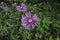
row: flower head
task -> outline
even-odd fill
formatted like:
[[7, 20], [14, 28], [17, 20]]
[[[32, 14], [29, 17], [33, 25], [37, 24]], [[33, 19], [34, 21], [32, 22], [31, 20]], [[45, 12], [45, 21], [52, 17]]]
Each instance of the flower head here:
[[23, 14], [21, 21], [23, 23], [21, 23], [24, 28], [29, 30], [30, 28], [35, 29], [33, 28], [37, 27], [36, 20], [37, 22], [39, 18], [38, 17], [36, 14], [32, 15], [31, 16], [31, 12], [27, 12], [24, 16]]
[[27, 9], [25, 4], [21, 3], [20, 5], [16, 6], [16, 9], [20, 12], [25, 12], [26, 10]]
[[12, 6], [15, 7], [17, 6], [17, 3], [13, 3]]
[[5, 2], [1, 2], [2, 6], [4, 3]]
[[3, 6], [0, 6], [0, 8], [3, 8]]
[[8, 7], [6, 6], [2, 8], [7, 11], [8, 9]]

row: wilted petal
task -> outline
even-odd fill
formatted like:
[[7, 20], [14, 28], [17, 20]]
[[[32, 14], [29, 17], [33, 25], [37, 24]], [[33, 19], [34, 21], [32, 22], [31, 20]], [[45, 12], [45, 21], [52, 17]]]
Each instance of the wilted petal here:
[[37, 15], [35, 13], [32, 17], [32, 18], [34, 21], [38, 21], [39, 19]]
[[31, 18], [31, 12], [28, 12], [24, 15], [27, 15], [25, 16]]

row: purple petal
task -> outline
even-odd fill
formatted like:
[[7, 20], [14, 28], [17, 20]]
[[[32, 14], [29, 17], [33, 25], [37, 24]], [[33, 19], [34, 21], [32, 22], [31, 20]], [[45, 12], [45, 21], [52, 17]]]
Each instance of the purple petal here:
[[39, 19], [37, 15], [35, 13], [32, 17], [32, 18], [34, 21], [38, 21]]
[[32, 23], [32, 29], [36, 28], [35, 27], [34, 23], [33, 25]]
[[28, 12], [24, 15], [27, 15], [25, 16], [31, 18], [31, 12]]
[[3, 6], [0, 6], [0, 8], [3, 8]]
[[28, 8], [24, 7], [19, 9], [21, 9], [21, 12], [25, 12], [27, 9]]
[[33, 29], [37, 26], [36, 22], [35, 24], [32, 24], [32, 29]]
[[20, 11], [20, 6], [16, 6], [16, 8], [20, 13], [21, 9]]
[[21, 3], [22, 8], [23, 7], [25, 7], [27, 6], [23, 3]]
[[16, 9], [20, 12], [25, 12], [26, 10], [26, 8], [25, 7], [21, 8], [21, 6], [17, 6]]
[[1, 2], [2, 6], [4, 3], [5, 2]]
[[24, 19], [24, 21], [27, 17], [23, 15], [22, 14], [22, 19]]
[[24, 28], [29, 30], [30, 28], [30, 24], [27, 25], [26, 23], [21, 25], [24, 27]]
[[25, 29], [28, 29], [29, 30], [31, 25], [29, 24], [28, 24]]
[[12, 6], [15, 7], [18, 5], [15, 3], [13, 3]]
[[8, 7], [6, 6], [2, 8], [5, 10], [8, 10]]
[[25, 29], [27, 25], [26, 22], [24, 25], [22, 22], [22, 25]]
[[27, 10], [26, 5], [22, 3], [21, 5], [17, 6], [16, 5], [16, 9], [20, 12], [25, 12]]
[[22, 23], [27, 23], [27, 21], [22, 19], [21, 20]]
[[27, 17], [23, 15], [21, 20], [23, 24], [24, 23], [27, 23]]

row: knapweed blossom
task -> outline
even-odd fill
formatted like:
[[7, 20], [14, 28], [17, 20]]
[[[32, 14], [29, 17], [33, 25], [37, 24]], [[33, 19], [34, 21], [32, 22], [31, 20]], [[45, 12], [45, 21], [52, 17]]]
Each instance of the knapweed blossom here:
[[3, 8], [4, 4], [4, 2], [1, 2], [0, 5], [1, 3], [0, 8]]
[[22, 15], [22, 19], [21, 20], [22, 23], [21, 23], [24, 28], [30, 30], [30, 28], [35, 29], [33, 28], [37, 27], [36, 21], [40, 20], [39, 19], [39, 18], [36, 14], [32, 15], [31, 12], [27, 12], [27, 13], [24, 14], [26, 15]]
[[3, 6], [0, 6], [0, 8], [3, 8]]
[[6, 11], [8, 10], [8, 7], [6, 6], [2, 8]]
[[8, 7], [3, 4], [5, 4], [2, 0], [1, 4], [2, 4], [0, 7], [1, 8], [5, 10], [8, 10]]
[[2, 6], [4, 3], [5, 2], [1, 2]]
[[16, 1], [15, 3], [12, 4], [13, 7], [16, 7], [17, 5]]
[[24, 3], [20, 3], [22, 4], [16, 6], [16, 9], [20, 12], [25, 12], [27, 9], [25, 4]]

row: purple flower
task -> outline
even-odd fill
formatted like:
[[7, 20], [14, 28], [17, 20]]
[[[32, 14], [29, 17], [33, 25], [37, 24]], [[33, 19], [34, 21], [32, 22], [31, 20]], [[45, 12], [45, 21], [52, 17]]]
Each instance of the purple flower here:
[[2, 8], [5, 10], [8, 10], [8, 7], [6, 6]]
[[3, 6], [0, 6], [0, 8], [3, 8]]
[[16, 6], [16, 9], [20, 12], [25, 12], [26, 10], [27, 9], [25, 4], [21, 3], [21, 5]]
[[5, 2], [1, 2], [2, 6], [4, 3]]
[[17, 3], [13, 3], [12, 6], [15, 7], [17, 6]]
[[36, 21], [40, 20], [39, 19], [37, 15], [36, 14], [32, 15], [31, 16], [31, 12], [27, 12], [24, 16], [23, 14], [22, 17], [21, 22], [23, 23], [21, 23], [24, 28], [30, 30], [30, 28], [35, 29], [33, 28], [37, 27]]

